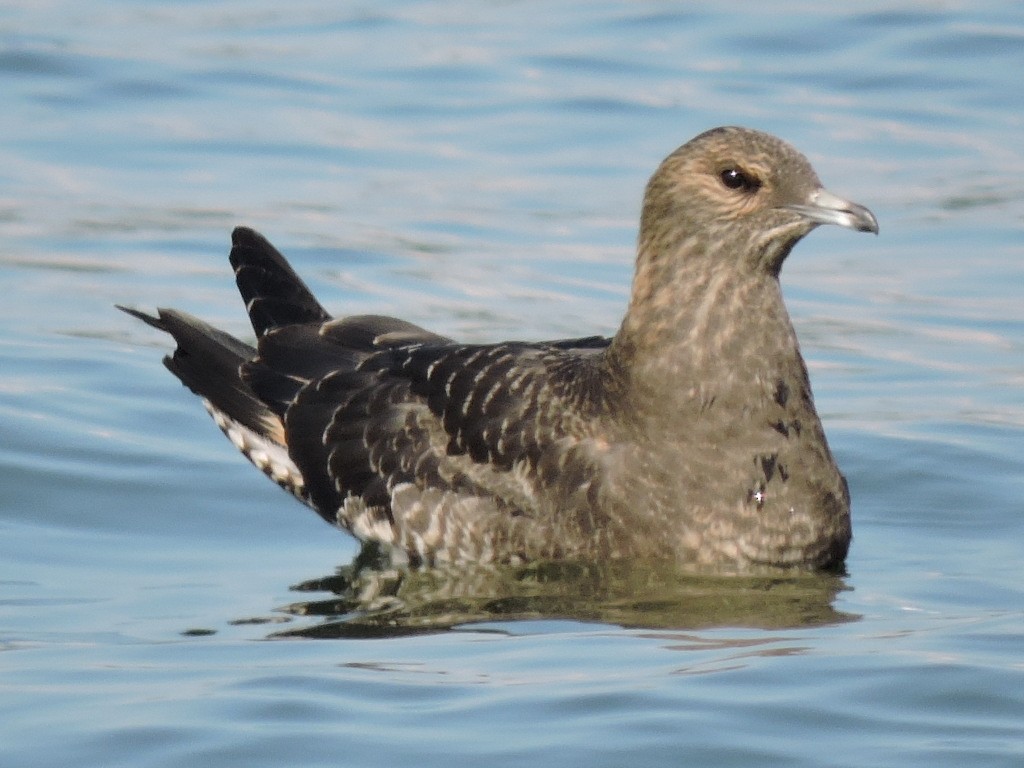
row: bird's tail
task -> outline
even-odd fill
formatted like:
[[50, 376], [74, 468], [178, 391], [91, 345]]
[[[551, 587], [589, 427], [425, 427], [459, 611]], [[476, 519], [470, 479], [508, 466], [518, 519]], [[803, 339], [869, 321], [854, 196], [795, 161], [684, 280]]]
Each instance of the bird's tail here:
[[245, 304], [254, 331], [259, 338], [268, 331], [281, 326], [314, 322], [321, 323], [332, 319], [303, 281], [295, 272], [281, 253], [260, 234], [246, 227], [236, 227], [232, 234], [231, 264], [234, 269], [237, 285]]
[[283, 428], [280, 418], [258, 398], [241, 376], [241, 366], [257, 355], [255, 349], [224, 332], [187, 313], [176, 310], [160, 308], [156, 317], [118, 304], [119, 309], [172, 336], [177, 346], [174, 352], [164, 358], [164, 364], [185, 386], [204, 399], [212, 410], [223, 414], [253, 433], [279, 444], [284, 444]]

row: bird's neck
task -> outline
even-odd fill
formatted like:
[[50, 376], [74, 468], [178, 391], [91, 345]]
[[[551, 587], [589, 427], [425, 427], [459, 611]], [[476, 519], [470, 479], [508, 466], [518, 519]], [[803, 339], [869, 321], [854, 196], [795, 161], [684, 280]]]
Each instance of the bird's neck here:
[[[757, 404], [749, 398], [770, 400], [783, 378], [788, 388], [809, 389], [805, 368], [776, 274], [729, 263], [730, 251], [724, 249], [719, 258], [685, 263], [659, 249], [660, 258], [650, 258], [641, 248], [628, 312], [608, 351], [606, 360], [610, 371], [630, 403], [641, 413], [698, 409], [713, 399], [721, 406], [736, 399], [735, 406], [747, 409]], [[680, 245], [682, 254], [695, 244]], [[720, 266], [708, 270], [708, 262]]]

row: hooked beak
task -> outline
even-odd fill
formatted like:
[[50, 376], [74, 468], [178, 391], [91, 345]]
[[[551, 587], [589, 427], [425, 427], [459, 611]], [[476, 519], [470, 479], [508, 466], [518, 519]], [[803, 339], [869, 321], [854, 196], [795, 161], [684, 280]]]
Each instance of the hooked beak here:
[[865, 207], [835, 195], [820, 187], [807, 198], [807, 203], [781, 206], [786, 209], [797, 213], [818, 224], [833, 224], [859, 231], [878, 234], [879, 230], [877, 219], [871, 211]]

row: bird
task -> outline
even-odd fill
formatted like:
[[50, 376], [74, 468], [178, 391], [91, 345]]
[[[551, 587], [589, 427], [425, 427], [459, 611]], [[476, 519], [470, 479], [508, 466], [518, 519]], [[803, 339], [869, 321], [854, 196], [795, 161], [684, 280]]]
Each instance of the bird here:
[[826, 191], [809, 161], [787, 142], [758, 130], [727, 125], [703, 132], [668, 155], [650, 178], [643, 197], [632, 286], [626, 313], [616, 334], [543, 342], [461, 343], [400, 319], [379, 315], [331, 316], [278, 250], [252, 228], [234, 228], [229, 259], [257, 341], [254, 347], [181, 310], [159, 308], [156, 315], [118, 304], [118, 308], [173, 337], [177, 348], [163, 360], [167, 368], [201, 399], [219, 428], [253, 465], [329, 522], [407, 566], [581, 561], [667, 563], [703, 572], [842, 569], [852, 537], [848, 483], [835, 462], [814, 403], [808, 372], [780, 290], [780, 269], [796, 243], [821, 224], [878, 234], [878, 220], [868, 208]]

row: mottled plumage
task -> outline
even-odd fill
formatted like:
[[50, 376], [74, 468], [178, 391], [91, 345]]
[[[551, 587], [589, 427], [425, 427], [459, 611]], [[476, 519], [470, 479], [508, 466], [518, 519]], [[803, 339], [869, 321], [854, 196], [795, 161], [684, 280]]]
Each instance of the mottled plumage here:
[[257, 338], [255, 349], [180, 311], [160, 309], [157, 317], [125, 310], [176, 338], [177, 349], [164, 363], [182, 382], [202, 397], [218, 425], [257, 467], [328, 520], [364, 541], [377, 542], [415, 562], [617, 558], [662, 559], [692, 566], [742, 570], [754, 565], [832, 567], [843, 562], [851, 535], [847, 486], [834, 462], [813, 404], [810, 383], [777, 281], [782, 262], [799, 239], [823, 222], [877, 233], [877, 222], [868, 210], [825, 192], [805, 157], [775, 137], [742, 128], [721, 128], [700, 135], [669, 156], [650, 180], [644, 199], [635, 278], [628, 313], [614, 339], [594, 337], [552, 342], [463, 345], [403, 321], [378, 315], [332, 319], [274, 247], [251, 229], [235, 229], [230, 259]]

